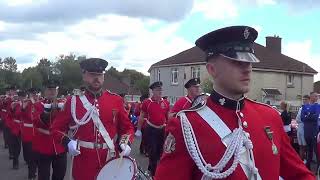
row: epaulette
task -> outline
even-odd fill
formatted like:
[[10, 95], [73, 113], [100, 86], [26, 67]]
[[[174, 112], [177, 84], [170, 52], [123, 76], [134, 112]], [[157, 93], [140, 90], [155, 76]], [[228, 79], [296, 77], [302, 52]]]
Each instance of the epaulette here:
[[185, 112], [197, 111], [201, 109], [206, 106], [207, 100], [207, 99], [209, 96], [209, 95], [205, 93], [200, 95], [196, 96], [192, 102], [192, 104], [190, 108], [188, 109], [182, 110], [177, 113], [176, 116], [179, 116], [180, 113]]
[[278, 113], [280, 112], [278, 111], [270, 105], [269, 104], [261, 103], [263, 102], [258, 102], [248, 98], [249, 97], [245, 97], [245, 99], [253, 103], [261, 105], [269, 108], [277, 112]]
[[119, 94], [112, 92], [109, 90], [105, 90], [105, 92], [110, 93], [108, 94], [113, 95], [121, 97]]

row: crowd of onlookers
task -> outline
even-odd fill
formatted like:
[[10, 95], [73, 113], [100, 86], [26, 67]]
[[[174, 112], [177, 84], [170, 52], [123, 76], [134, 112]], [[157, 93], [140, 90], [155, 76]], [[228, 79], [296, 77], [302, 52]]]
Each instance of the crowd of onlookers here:
[[289, 111], [289, 104], [283, 100], [280, 104], [281, 117], [283, 121], [284, 127], [285, 132], [287, 133], [291, 140], [293, 146], [299, 154], [301, 158], [309, 169], [311, 170], [311, 166], [312, 162], [316, 161], [317, 167], [318, 168], [320, 164], [320, 134], [318, 138], [318, 134], [320, 129], [320, 104], [318, 103], [319, 99], [319, 95], [315, 92], [311, 92], [310, 95], [304, 95], [302, 101], [302, 105], [296, 114], [295, 118], [293, 113]]

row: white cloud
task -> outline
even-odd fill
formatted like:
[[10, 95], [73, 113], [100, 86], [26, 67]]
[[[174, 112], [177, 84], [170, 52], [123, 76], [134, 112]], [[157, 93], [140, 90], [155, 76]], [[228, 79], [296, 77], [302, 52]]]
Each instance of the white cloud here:
[[284, 54], [304, 62], [314, 69], [319, 72], [315, 77], [315, 81], [316, 81], [320, 80], [320, 54], [313, 54], [311, 50], [312, 46], [312, 41], [310, 40], [304, 40], [306, 41], [298, 42], [288, 42], [288, 43], [284, 45]]
[[181, 38], [175, 35], [175, 33], [179, 27], [179, 23], [166, 24], [158, 27], [164, 23], [156, 20], [140, 19], [114, 15], [104, 15], [94, 19], [86, 20], [74, 25], [65, 27], [63, 31], [55, 32], [48, 32], [37, 34], [34, 39], [28, 40], [12, 39], [0, 41], [0, 54], [2, 57], [11, 56], [16, 57], [18, 63], [19, 70], [27, 67], [31, 65], [35, 65], [40, 58], [45, 57], [53, 59], [61, 54], [68, 54], [71, 52], [81, 55], [86, 55], [89, 57], [99, 57], [106, 58], [109, 62], [110, 66], [115, 66], [121, 70], [125, 68], [133, 68], [146, 74], [150, 65], [160, 60], [168, 57], [193, 46], [192, 44]]
[[199, 12], [203, 13], [206, 18], [208, 19], [221, 20], [232, 19], [238, 16], [239, 15], [237, 6], [236, 5], [232, 0], [223, 0], [225, 1], [217, 0], [198, 0], [200, 1], [195, 1], [194, 6], [192, 12], [195, 13]]
[[237, 18], [239, 16], [241, 7], [239, 7], [243, 5], [248, 6], [254, 6], [258, 5], [259, 6], [274, 5], [278, 3], [274, 0], [222, 0], [224, 1], [218, 0], [195, 0], [194, 5], [192, 12], [193, 13], [199, 13], [197, 12], [203, 13], [203, 14], [207, 19], [218, 20], [228, 20]]
[[274, 0], [256, 0], [256, 3], [259, 5], [275, 5], [276, 3], [276, 1]]
[[30, 4], [35, 1], [33, 0], [4, 0], [5, 3], [9, 6], [20, 6]]

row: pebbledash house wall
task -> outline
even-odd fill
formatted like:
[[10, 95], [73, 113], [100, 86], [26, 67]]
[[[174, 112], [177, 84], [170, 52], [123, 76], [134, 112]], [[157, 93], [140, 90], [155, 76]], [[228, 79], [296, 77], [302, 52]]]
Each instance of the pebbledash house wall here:
[[[310, 74], [298, 72], [288, 72], [272, 70], [260, 69], [255, 69], [254, 67], [251, 78], [250, 92], [246, 95], [250, 98], [259, 102], [263, 102], [263, 95], [262, 88], [275, 88], [279, 90], [282, 95], [278, 96], [277, 101], [270, 105], [279, 105], [281, 100], [285, 100], [289, 102], [290, 105], [297, 107], [301, 105], [301, 99], [303, 95], [308, 94], [313, 90], [313, 74]], [[183, 85], [191, 78], [191, 67], [200, 67], [200, 78], [202, 82], [209, 77], [204, 63], [197, 64], [186, 64], [174, 65], [158, 67], [153, 67], [150, 71], [150, 84], [154, 82], [159, 80], [163, 82], [163, 96], [167, 96], [171, 104], [174, 104], [176, 100], [186, 94], [186, 90]], [[178, 84], [172, 84], [171, 79], [172, 69], [177, 67], [178, 71]], [[293, 77], [293, 81], [290, 83], [288, 82], [289, 76]], [[159, 77], [159, 71], [160, 73], [160, 80]]]

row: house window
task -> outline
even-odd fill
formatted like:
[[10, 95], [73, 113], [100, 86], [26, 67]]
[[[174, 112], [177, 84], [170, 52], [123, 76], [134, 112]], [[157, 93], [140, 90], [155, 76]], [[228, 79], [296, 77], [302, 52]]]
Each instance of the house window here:
[[287, 81], [287, 86], [290, 87], [294, 87], [294, 75], [293, 74], [289, 74], [287, 78], [288, 78]]
[[160, 81], [160, 70], [158, 70], [158, 73], [157, 80]]
[[198, 66], [196, 67], [191, 67], [191, 78], [200, 78], [200, 67]]
[[171, 73], [171, 83], [174, 84], [178, 84], [178, 68], [172, 68]]

